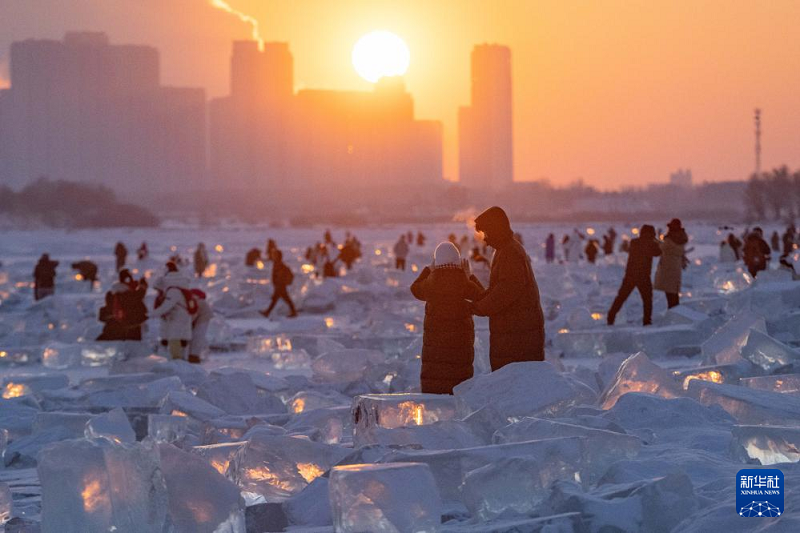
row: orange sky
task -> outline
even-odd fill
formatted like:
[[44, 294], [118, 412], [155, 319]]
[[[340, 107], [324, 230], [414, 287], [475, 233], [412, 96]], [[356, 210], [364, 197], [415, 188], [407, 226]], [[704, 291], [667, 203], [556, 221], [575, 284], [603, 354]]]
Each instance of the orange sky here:
[[[679, 0], [555, 1], [515, 0], [227, 0], [234, 7], [257, 17], [266, 40], [289, 41], [294, 55], [297, 87], [368, 89], [370, 85], [357, 76], [350, 63], [350, 50], [360, 35], [377, 28], [395, 32], [408, 43], [412, 56], [406, 84], [415, 97], [417, 117], [441, 119], [445, 127], [445, 173], [450, 179], [457, 176], [456, 108], [469, 100], [469, 52], [476, 42], [498, 42], [512, 46], [514, 79], [515, 174], [517, 181], [546, 178], [563, 185], [578, 178], [604, 189], [664, 180], [678, 167], [691, 167], [696, 180], [744, 179], [753, 167], [752, 108], [763, 107], [763, 166], [800, 164], [800, 1]], [[29, 37], [60, 38], [66, 30], [87, 29], [108, 31], [113, 42], [152, 44], [161, 50], [163, 79], [166, 84], [204, 86], [212, 97], [226, 94], [231, 39], [248, 38], [251, 29], [234, 17], [210, 7], [208, 0], [0, 0], [0, 69], [7, 60], [9, 42]]]

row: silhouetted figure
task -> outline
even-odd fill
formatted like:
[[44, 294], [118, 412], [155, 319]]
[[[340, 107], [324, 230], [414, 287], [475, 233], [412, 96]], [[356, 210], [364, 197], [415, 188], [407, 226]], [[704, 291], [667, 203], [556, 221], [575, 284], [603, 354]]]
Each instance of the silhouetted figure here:
[[651, 280], [652, 262], [654, 257], [660, 256], [662, 252], [659, 243], [656, 239], [655, 228], [651, 225], [643, 225], [640, 231], [640, 236], [630, 241], [628, 248], [628, 257], [625, 274], [619, 291], [607, 315], [607, 325], [613, 325], [617, 314], [634, 289], [638, 289], [643, 302], [643, 325], [647, 326], [651, 324], [652, 314], [652, 301], [653, 289]]
[[104, 323], [103, 330], [97, 338], [98, 341], [141, 341], [141, 325], [147, 321], [147, 310], [144, 300], [147, 289], [147, 280], [143, 278], [137, 283], [127, 269], [119, 271], [118, 280], [105, 295], [105, 305], [99, 310], [99, 320]]
[[209, 262], [208, 254], [205, 245], [201, 241], [198, 245], [194, 253], [194, 262], [195, 274], [197, 278], [202, 277], [208, 266]]
[[608, 229], [606, 236], [608, 241], [608, 252], [605, 247], [605, 240], [604, 243], [604, 251], [605, 255], [613, 255], [614, 251], [614, 247], [618, 233], [613, 226]]
[[148, 246], [147, 246], [146, 242], [142, 242], [140, 246], [137, 250], [137, 257], [139, 261], [141, 261], [148, 258], [149, 254]]
[[49, 254], [42, 254], [33, 272], [34, 282], [34, 299], [37, 301], [54, 294], [55, 290], [55, 284], [56, 268], [60, 262], [50, 260]]
[[323, 266], [323, 278], [333, 278], [338, 276], [334, 261], [327, 260]]
[[92, 290], [97, 279], [98, 268], [96, 264], [91, 261], [86, 260], [77, 262], [71, 264], [71, 268], [77, 271], [80, 276], [81, 280], [89, 282], [90, 286], [90, 291]]
[[288, 293], [288, 287], [293, 282], [294, 276], [290, 269], [283, 261], [283, 253], [279, 250], [273, 252], [273, 259], [272, 281], [274, 290], [269, 307], [265, 310], [261, 311], [261, 314], [268, 318], [278, 301], [282, 299], [288, 304], [290, 311], [289, 318], [296, 317], [297, 313], [294, 305]]
[[553, 263], [555, 259], [555, 237], [553, 233], [550, 233], [546, 239], [545, 246], [545, 258], [547, 263]]
[[720, 241], [719, 259], [721, 263], [732, 263], [736, 261], [736, 255], [734, 251], [731, 247], [727, 240]]
[[125, 265], [127, 257], [128, 251], [124, 244], [121, 242], [117, 242], [115, 247], [114, 252], [116, 259], [116, 271], [119, 272]]
[[479, 247], [475, 246], [471, 251], [471, 259], [474, 263], [479, 264], [483, 264], [487, 268], [490, 266], [489, 261], [482, 253]]
[[335, 259], [343, 261], [348, 271], [351, 269], [353, 264], [357, 259], [360, 253], [356, 248], [355, 242], [348, 240], [343, 246], [337, 258]]
[[597, 241], [594, 239], [590, 239], [584, 250], [585, 256], [586, 254], [587, 259], [591, 264], [595, 264], [597, 256], [599, 252], [599, 247]]
[[774, 231], [771, 237], [771, 245], [772, 251], [776, 252], [780, 252], [781, 248], [781, 238], [777, 231]]
[[570, 261], [571, 244], [570, 246], [570, 237], [567, 233], [563, 237], [561, 242], [563, 255], [565, 263]]
[[734, 253], [736, 262], [742, 258], [741, 249], [743, 242], [733, 233], [729, 233], [727, 240], [728, 244], [731, 248]]
[[436, 247], [432, 266], [424, 269], [410, 287], [412, 294], [419, 300], [426, 302], [423, 335], [421, 382], [421, 393], [452, 394], [453, 387], [473, 376], [474, 342], [474, 327], [470, 303], [478, 299], [484, 290], [479, 281], [471, 273], [468, 260], [462, 260], [456, 247], [451, 242], [443, 242]]
[[627, 236], [623, 236], [620, 246], [620, 252], [623, 253], [629, 253], [630, 249], [630, 240]]
[[771, 250], [769, 245], [763, 238], [763, 232], [760, 227], [756, 227], [747, 237], [744, 245], [743, 254], [744, 261], [751, 275], [755, 278], [759, 272], [767, 269], [770, 258]]
[[329, 246], [333, 245], [334, 247], [335, 245], [331, 233], [329, 229], [326, 229], [325, 233], [324, 234], [324, 243]]
[[421, 247], [424, 246], [426, 239], [425, 235], [420, 231], [418, 231], [416, 240], [417, 246]]
[[268, 239], [266, 247], [266, 261], [273, 261], [273, 256], [274, 252], [278, 250], [276, 242], [272, 239]]
[[473, 314], [489, 317], [490, 337], [490, 358], [492, 370], [496, 370], [509, 363], [521, 361], [544, 361], [544, 320], [538, 288], [528, 255], [520, 243], [515, 240], [507, 215], [499, 206], [488, 209], [476, 218], [476, 230], [483, 233], [487, 244], [496, 250], [492, 260], [489, 287], [479, 301], [473, 305]]
[[602, 245], [603, 251], [606, 256], [613, 255], [614, 251], [614, 241], [609, 234], [603, 236], [603, 241]]
[[394, 246], [393, 251], [395, 258], [395, 268], [399, 270], [405, 270], [406, 264], [406, 259], [409, 252], [409, 246], [405, 235], [401, 235], [401, 236]]
[[251, 248], [247, 253], [245, 259], [245, 265], [249, 267], [253, 267], [257, 265], [262, 259], [261, 254], [261, 250], [257, 248]]
[[414, 235], [413, 231], [408, 231], [408, 232], [406, 235], [406, 241], [410, 246], [414, 241]]
[[656, 272], [654, 289], [665, 292], [668, 308], [678, 306], [682, 279], [682, 271], [685, 266], [685, 246], [688, 241], [688, 236], [683, 228], [680, 220], [675, 218], [668, 225], [668, 231], [663, 240], [659, 243], [662, 252]]
[[790, 255], [794, 251], [796, 242], [796, 230], [793, 224], [788, 226], [782, 237], [782, 245], [783, 243], [782, 255], [786, 256]]

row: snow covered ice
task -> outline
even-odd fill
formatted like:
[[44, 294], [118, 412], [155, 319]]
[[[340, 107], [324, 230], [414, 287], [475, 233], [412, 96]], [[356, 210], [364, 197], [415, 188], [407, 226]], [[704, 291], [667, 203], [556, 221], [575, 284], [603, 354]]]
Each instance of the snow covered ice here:
[[[490, 374], [488, 320], [476, 317], [474, 376], [456, 387], [453, 397], [420, 393], [423, 306], [407, 289], [449, 233], [463, 234], [464, 225], [444, 224], [421, 229], [431, 237], [424, 248], [412, 247], [406, 273], [390, 269], [391, 248], [402, 228], [355, 229], [365, 252], [353, 270], [336, 278], [318, 280], [303, 256], [305, 246], [319, 239], [320, 229], [267, 228], [12, 232], [0, 236], [0, 442], [5, 468], [0, 470], [0, 515], [47, 533], [129, 531], [240, 533], [251, 531], [438, 531], [442, 533], [646, 531], [748, 531], [746, 521], [732, 514], [735, 471], [760, 464], [783, 469], [787, 480], [787, 507], [772, 529], [794, 531], [800, 520], [796, 467], [800, 445], [800, 284], [772, 272], [753, 281], [743, 269], [718, 264], [718, 228], [687, 222], [694, 244], [680, 306], [667, 311], [662, 292], [655, 292], [653, 326], [640, 327], [642, 307], [636, 292], [625, 304], [614, 327], [605, 326], [606, 314], [620, 282], [625, 255], [600, 257], [597, 264], [545, 264], [540, 246], [548, 232], [569, 233], [573, 228], [519, 224], [539, 282], [546, 319], [546, 362], [514, 363]], [[132, 243], [147, 240], [155, 259], [128, 265], [153, 280], [169, 254], [189, 255], [201, 239], [208, 245], [212, 268], [192, 285], [204, 291], [215, 312], [201, 366], [173, 360], [158, 342], [158, 321], [149, 320], [141, 343], [97, 342], [97, 312], [114, 277], [111, 249], [120, 237]], [[291, 320], [281, 303], [268, 321], [257, 313], [270, 302], [270, 264], [260, 269], [243, 266], [244, 253], [270, 236], [276, 239], [297, 279], [289, 289], [302, 314]], [[32, 303], [29, 277], [33, 261], [45, 249], [61, 262], [55, 297]], [[64, 263], [86, 256], [97, 260], [101, 278], [94, 292], [68, 278]], [[2, 483], [7, 486], [14, 505], [4, 505]], [[479, 265], [475, 273], [486, 282], [489, 272]]]

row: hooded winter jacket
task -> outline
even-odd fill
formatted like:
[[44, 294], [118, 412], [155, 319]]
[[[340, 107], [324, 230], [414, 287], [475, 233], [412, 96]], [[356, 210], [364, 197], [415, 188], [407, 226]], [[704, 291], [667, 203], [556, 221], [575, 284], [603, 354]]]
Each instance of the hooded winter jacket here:
[[423, 338], [421, 384], [422, 393], [451, 394], [454, 386], [473, 376], [474, 342], [474, 326], [469, 301], [474, 301], [483, 293], [483, 288], [475, 276], [469, 278], [461, 268], [439, 268], [432, 270], [427, 266], [411, 286], [411, 292], [418, 300], [426, 301]]
[[473, 310], [477, 316], [489, 316], [490, 328], [490, 359], [492, 370], [496, 370], [512, 362], [544, 360], [544, 320], [538, 287], [528, 255], [522, 245], [514, 237], [507, 217], [501, 208], [494, 207], [487, 210], [476, 218], [476, 230], [486, 232], [488, 242], [495, 250], [491, 266], [489, 287], [474, 305]]
[[161, 338], [168, 339], [190, 340], [192, 336], [192, 317], [187, 309], [186, 299], [181, 289], [188, 289], [190, 281], [178, 272], [170, 272], [156, 282], [155, 288], [164, 292], [164, 301], [152, 311], [151, 316], [162, 318]]
[[[683, 238], [673, 239], [668, 235], [664, 240], [659, 242], [662, 253], [657, 268], [655, 276], [654, 289], [668, 293], [676, 294], [680, 293], [682, 281], [683, 259], [685, 251], [684, 246], [687, 241]], [[681, 232], [684, 238], [685, 233]]]

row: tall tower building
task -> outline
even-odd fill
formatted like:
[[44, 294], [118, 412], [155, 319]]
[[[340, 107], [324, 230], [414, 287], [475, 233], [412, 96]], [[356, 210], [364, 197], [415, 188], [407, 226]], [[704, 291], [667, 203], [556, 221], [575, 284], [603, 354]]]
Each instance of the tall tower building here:
[[472, 189], [503, 190], [513, 182], [512, 86], [510, 48], [502, 45], [482, 44], [475, 47], [471, 55], [471, 106], [459, 108], [459, 175], [461, 184]]

